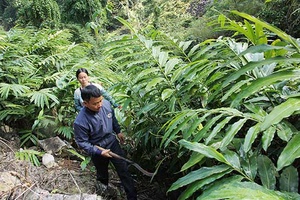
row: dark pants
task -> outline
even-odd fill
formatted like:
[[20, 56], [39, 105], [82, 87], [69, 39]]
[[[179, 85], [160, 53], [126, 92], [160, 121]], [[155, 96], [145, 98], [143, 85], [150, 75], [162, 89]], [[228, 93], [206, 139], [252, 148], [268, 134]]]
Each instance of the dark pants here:
[[[108, 175], [108, 168], [109, 162], [110, 160], [113, 164], [115, 168], [123, 186], [125, 190], [127, 197], [128, 200], [136, 200], [137, 198], [136, 190], [135, 189], [133, 180], [128, 170], [128, 166], [126, 162], [120, 159], [112, 158], [107, 158], [100, 155], [94, 155], [96, 156], [92, 156], [92, 160], [96, 168], [97, 172], [97, 180], [106, 185], [108, 185], [109, 178]], [[116, 140], [112, 145], [110, 149], [113, 152], [120, 155], [120, 156], [124, 156], [124, 153], [120, 146], [118, 141]]]

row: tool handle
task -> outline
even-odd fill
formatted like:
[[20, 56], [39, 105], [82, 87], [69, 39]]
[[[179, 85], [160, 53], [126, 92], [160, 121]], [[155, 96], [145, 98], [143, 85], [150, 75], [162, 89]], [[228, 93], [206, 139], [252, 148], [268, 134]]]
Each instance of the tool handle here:
[[[130, 163], [133, 163], [133, 161], [127, 159], [111, 151], [110, 150], [109, 155], [110, 155], [115, 158], [124, 160]], [[107, 150], [101, 147], [96, 145], [96, 147], [102, 151]]]
[[[110, 151], [109, 154], [110, 155], [115, 158], [124, 160], [125, 161], [131, 164], [137, 168], [137, 169], [145, 175], [151, 177], [155, 176], [154, 175], [154, 173], [149, 172], [145, 170], [136, 163], [119, 155]], [[96, 147], [102, 151], [106, 150], [105, 149], [101, 147], [96, 145]]]

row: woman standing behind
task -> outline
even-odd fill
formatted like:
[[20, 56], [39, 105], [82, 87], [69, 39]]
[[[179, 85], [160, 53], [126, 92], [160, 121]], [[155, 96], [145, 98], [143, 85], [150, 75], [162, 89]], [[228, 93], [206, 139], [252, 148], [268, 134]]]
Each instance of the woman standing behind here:
[[83, 100], [81, 97], [81, 89], [87, 86], [88, 85], [92, 84], [98, 87], [103, 94], [103, 97], [107, 100], [115, 107], [120, 107], [115, 101], [100, 84], [95, 83], [91, 83], [89, 80], [88, 70], [84, 68], [81, 68], [76, 71], [76, 77], [80, 84], [80, 87], [75, 90], [74, 95], [74, 102], [76, 110], [77, 111], [79, 112], [83, 107]]

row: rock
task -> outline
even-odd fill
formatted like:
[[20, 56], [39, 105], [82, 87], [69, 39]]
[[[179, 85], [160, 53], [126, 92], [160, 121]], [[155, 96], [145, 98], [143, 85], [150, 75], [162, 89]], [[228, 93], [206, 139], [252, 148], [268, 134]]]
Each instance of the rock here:
[[55, 160], [53, 156], [54, 155], [48, 154], [50, 153], [45, 153], [42, 158], [42, 161], [43, 165], [44, 165], [48, 168], [50, 168], [58, 166], [56, 162], [55, 164]]
[[18, 176], [16, 176], [12, 173], [8, 171], [9, 172], [1, 172], [0, 175], [0, 193], [7, 192], [13, 190], [13, 188], [18, 186], [22, 185], [21, 181]]
[[50, 138], [49, 138], [42, 140], [38, 140], [38, 143], [41, 148], [46, 152], [53, 155], [57, 156], [61, 158], [76, 159], [82, 161], [84, 156], [79, 153], [66, 141], [61, 140], [58, 136]]
[[12, 198], [13, 200], [12, 193], [22, 190], [23, 190], [31, 186], [31, 183], [25, 179], [22, 175], [14, 171], [7, 171], [5, 172], [0, 172], [0, 199], [8, 199]]
[[66, 148], [67, 148], [67, 144], [58, 137], [56, 136], [57, 137], [53, 137], [42, 140], [38, 140], [38, 144], [39, 144], [41, 148], [45, 150], [45, 152], [47, 152], [55, 154], [60, 154], [63, 149]]

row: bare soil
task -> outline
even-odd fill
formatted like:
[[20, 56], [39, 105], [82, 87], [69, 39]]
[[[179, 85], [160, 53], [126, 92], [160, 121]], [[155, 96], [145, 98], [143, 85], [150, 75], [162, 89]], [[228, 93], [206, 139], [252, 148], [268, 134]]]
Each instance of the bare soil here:
[[[16, 159], [15, 154], [20, 148], [18, 138], [14, 137], [9, 140], [0, 137], [0, 174], [5, 172], [19, 179], [19, 183], [15, 185], [8, 192], [0, 188], [0, 199], [12, 200], [21, 199], [29, 199], [25, 196], [32, 192], [39, 190], [45, 191], [50, 194], [62, 194], [66, 195], [83, 194], [90, 194], [96, 196], [95, 179], [95, 172], [91, 163], [87, 166], [85, 170], [82, 170], [80, 166], [80, 161], [73, 159], [55, 157], [55, 160], [58, 165], [56, 167], [48, 168], [42, 165], [37, 167], [27, 161]], [[157, 181], [153, 181], [148, 177], [139, 174], [135, 170], [132, 173], [135, 180], [138, 193], [138, 200], [160, 200], [167, 199], [165, 196], [165, 189], [161, 187]], [[117, 191], [117, 195], [113, 197], [100, 197], [100, 199], [126, 199], [125, 195], [120, 185], [119, 178], [111, 168], [110, 173], [110, 187]], [[7, 180], [2, 180], [0, 175], [0, 186]]]

